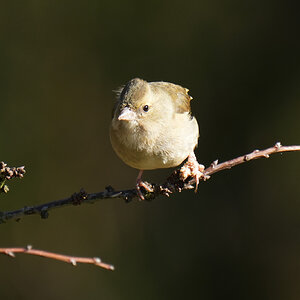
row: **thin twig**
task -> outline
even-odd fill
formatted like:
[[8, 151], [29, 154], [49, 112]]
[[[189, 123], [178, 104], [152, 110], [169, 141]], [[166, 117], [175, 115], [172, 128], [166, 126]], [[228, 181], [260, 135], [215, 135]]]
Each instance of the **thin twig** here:
[[24, 248], [20, 247], [16, 248], [0, 248], [0, 253], [7, 255], [13, 258], [15, 257], [15, 253], [22, 253], [27, 254], [44, 257], [69, 263], [75, 266], [79, 263], [92, 264], [105, 269], [110, 270], [114, 270], [114, 266], [106, 263], [102, 262], [100, 258], [96, 257], [92, 258], [86, 257], [79, 257], [64, 255], [46, 251], [34, 249], [30, 245]]
[[264, 150], [254, 150], [254, 151], [250, 153], [231, 160], [218, 164], [218, 161], [213, 162], [204, 172], [205, 175], [211, 175], [215, 173], [226, 169], [230, 169], [235, 166], [243, 163], [248, 161], [260, 158], [269, 158], [270, 155], [276, 153], [289, 152], [296, 151], [300, 151], [300, 146], [282, 146], [280, 142], [278, 142], [272, 147], [268, 148]]
[[26, 172], [24, 166], [18, 167], [11, 167], [7, 166], [7, 164], [2, 161], [0, 163], [0, 193], [7, 193], [9, 190], [8, 186], [4, 183], [7, 183], [5, 182], [14, 178], [22, 178]]
[[[21, 217], [31, 215], [38, 214], [43, 218], [47, 218], [50, 210], [68, 205], [77, 205], [87, 203], [94, 203], [96, 200], [118, 198], [129, 202], [138, 196], [135, 189], [116, 191], [110, 186], [102, 192], [88, 194], [82, 189], [79, 193], [75, 193], [70, 197], [60, 200], [50, 202], [36, 206], [26, 206], [17, 210], [4, 212], [0, 212], [0, 223], [5, 223], [7, 220], [14, 219], [18, 221]], [[210, 166], [203, 171], [203, 176], [200, 180], [204, 181], [210, 178], [212, 174], [228, 169], [248, 161], [260, 158], [268, 158], [270, 154], [294, 151], [300, 151], [300, 146], [283, 146], [279, 143], [277, 143], [272, 147], [262, 150], [255, 150], [250, 153], [225, 162], [219, 164], [217, 160], [213, 162]], [[167, 179], [165, 183], [161, 184], [156, 184], [146, 183], [151, 191], [151, 192], [144, 191], [146, 201], [147, 200], [151, 200], [160, 195], [164, 195], [168, 196], [171, 193], [193, 188], [194, 179], [188, 177], [184, 182], [180, 173], [180, 169], [176, 169]]]

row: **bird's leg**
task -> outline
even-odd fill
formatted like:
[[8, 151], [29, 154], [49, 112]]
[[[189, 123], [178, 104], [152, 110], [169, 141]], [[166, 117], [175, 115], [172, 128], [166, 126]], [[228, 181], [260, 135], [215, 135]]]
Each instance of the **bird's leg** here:
[[185, 164], [181, 167], [180, 172], [180, 176], [183, 181], [187, 179], [189, 177], [193, 177], [195, 180], [195, 192], [197, 192], [199, 182], [200, 178], [205, 177], [205, 176], [203, 173], [204, 169], [205, 169], [204, 165], [198, 163], [198, 162], [194, 153], [193, 151], [188, 157], [188, 159]]
[[141, 187], [143, 187], [146, 191], [151, 192], [153, 192], [153, 189], [144, 182], [141, 180], [143, 172], [143, 170], [140, 170], [137, 177], [136, 182], [136, 188], [137, 194], [140, 199], [141, 200], [145, 200], [145, 199], [141, 191]]

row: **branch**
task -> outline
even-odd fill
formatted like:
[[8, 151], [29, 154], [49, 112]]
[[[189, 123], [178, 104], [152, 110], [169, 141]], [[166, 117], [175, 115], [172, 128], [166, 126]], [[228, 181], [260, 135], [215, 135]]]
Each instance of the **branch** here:
[[78, 262], [79, 263], [92, 264], [105, 269], [110, 270], [114, 270], [114, 266], [106, 263], [103, 263], [100, 258], [96, 257], [94, 258], [69, 256], [41, 250], [34, 249], [29, 245], [25, 248], [0, 248], [0, 253], [7, 255], [13, 258], [15, 257], [15, 253], [21, 253], [44, 257], [69, 263], [70, 263], [74, 266], [76, 266]]
[[2, 161], [1, 163], [0, 161], [0, 193], [7, 193], [9, 190], [8, 186], [5, 184], [7, 180], [9, 180], [15, 178], [22, 178], [26, 172], [24, 166], [16, 168], [17, 167], [8, 167], [7, 164]]
[[[75, 193], [70, 197], [64, 199], [46, 203], [36, 206], [26, 206], [17, 210], [4, 212], [0, 212], [0, 223], [5, 223], [7, 220], [14, 219], [18, 221], [21, 217], [30, 215], [39, 214], [43, 218], [47, 218], [50, 210], [68, 205], [77, 205], [87, 203], [93, 203], [97, 200], [117, 198], [122, 199], [128, 202], [137, 197], [137, 194], [135, 189], [116, 191], [110, 186], [102, 192], [87, 194], [82, 188], [79, 193]], [[250, 153], [225, 162], [219, 164], [217, 159], [210, 166], [203, 171], [203, 176], [200, 180], [204, 181], [210, 178], [212, 174], [228, 169], [248, 161], [260, 158], [268, 158], [270, 154], [295, 151], [300, 151], [300, 146], [283, 146], [279, 143], [276, 143], [275, 146], [262, 150], [255, 150]], [[181, 176], [180, 169], [177, 169], [168, 177], [165, 183], [161, 184], [154, 184], [146, 183], [148, 188], [151, 192], [144, 190], [145, 198], [147, 200], [152, 200], [159, 195], [170, 196], [168, 195], [174, 192], [180, 192], [187, 189], [192, 189], [195, 181], [190, 177], [183, 181]]]
[[210, 166], [209, 168], [205, 169], [204, 173], [207, 175], [211, 175], [215, 173], [226, 169], [230, 169], [235, 166], [243, 163], [248, 161], [260, 158], [269, 158], [270, 155], [275, 153], [279, 153], [296, 151], [300, 151], [300, 146], [296, 145], [297, 146], [282, 146], [280, 142], [278, 142], [272, 147], [268, 148], [264, 150], [254, 150], [254, 151], [250, 153], [231, 160], [218, 164], [218, 160], [214, 161]]

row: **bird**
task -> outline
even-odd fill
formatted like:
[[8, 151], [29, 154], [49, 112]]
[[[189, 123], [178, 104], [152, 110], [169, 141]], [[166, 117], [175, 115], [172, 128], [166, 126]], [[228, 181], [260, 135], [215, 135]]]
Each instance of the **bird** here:
[[178, 166], [187, 158], [186, 164], [181, 169], [181, 176], [184, 181], [190, 176], [194, 178], [196, 183], [195, 191], [197, 191], [199, 180], [203, 175], [204, 166], [198, 163], [195, 155], [194, 150], [198, 143], [199, 133], [199, 127], [196, 119], [191, 113], [191, 107], [190, 102], [193, 98], [188, 94], [189, 90], [179, 85], [164, 81], [148, 82], [139, 78], [133, 78], [117, 91], [117, 100], [114, 107], [112, 119], [110, 127], [110, 139], [112, 147], [117, 155], [123, 162], [131, 167], [139, 170], [136, 182], [136, 188], [137, 194], [140, 200], [144, 200], [144, 196], [141, 190], [141, 186], [150, 191], [148, 187], [141, 179], [144, 170], [149, 170], [174, 167]]

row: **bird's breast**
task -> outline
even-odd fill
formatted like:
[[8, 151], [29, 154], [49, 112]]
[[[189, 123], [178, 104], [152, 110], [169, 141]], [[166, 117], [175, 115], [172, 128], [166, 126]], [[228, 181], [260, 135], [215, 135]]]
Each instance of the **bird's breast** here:
[[131, 122], [113, 121], [110, 130], [110, 137], [113, 148], [119, 157], [128, 165], [137, 169], [148, 170], [153, 169], [174, 167], [179, 165], [194, 149], [197, 143], [198, 137], [198, 127], [196, 119], [193, 119], [185, 117], [179, 120], [182, 124], [178, 124], [178, 119], [174, 124], [170, 121], [167, 125], [163, 123], [158, 126], [150, 126], [146, 127], [135, 124], [129, 124]]

